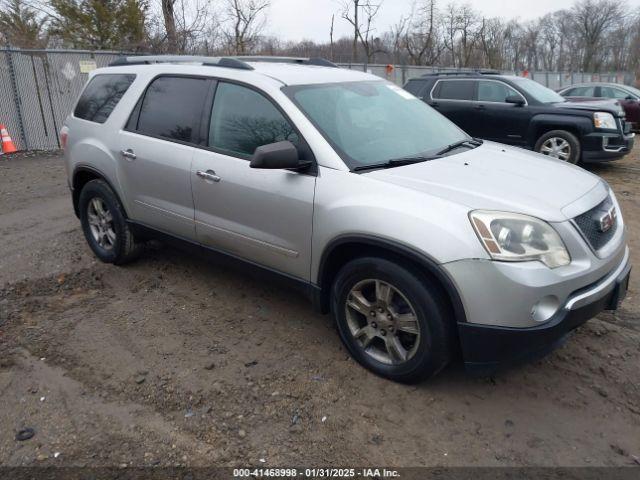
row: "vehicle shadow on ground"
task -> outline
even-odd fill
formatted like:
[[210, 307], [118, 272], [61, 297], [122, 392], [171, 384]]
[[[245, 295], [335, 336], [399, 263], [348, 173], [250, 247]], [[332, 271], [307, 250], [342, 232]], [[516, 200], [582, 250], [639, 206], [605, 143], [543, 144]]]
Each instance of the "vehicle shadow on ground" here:
[[[329, 349], [322, 352], [328, 362], [335, 355], [348, 355], [341, 343], [335, 323], [331, 314], [323, 314], [314, 311], [308, 298], [300, 291], [291, 287], [288, 282], [275, 275], [222, 258], [217, 255], [200, 255], [189, 249], [152, 240], [142, 255], [130, 268], [148, 268], [157, 269], [159, 264], [167, 264], [180, 267], [183, 276], [191, 277], [203, 286], [218, 289], [222, 285], [231, 285], [231, 291], [224, 301], [235, 302], [246, 302], [246, 298], [257, 298], [266, 303], [276, 304], [277, 308], [266, 307], [268, 311], [284, 309], [286, 313], [274, 322], [283, 321], [279, 326], [284, 327], [287, 314], [303, 320], [307, 327], [312, 329], [315, 336], [320, 328], [324, 336], [323, 345]], [[458, 348], [450, 364], [434, 378], [420, 384], [405, 387], [411, 390], [423, 390], [456, 388], [465, 385], [482, 384], [497, 385], [496, 379], [508, 379], [514, 376], [518, 376], [520, 371], [534, 363], [538, 363], [537, 368], [544, 368], [544, 359], [552, 356], [554, 352], [529, 362], [519, 362], [503, 366], [491, 373], [479, 373], [467, 371], [464, 364], [462, 353]], [[306, 336], [302, 335], [297, 341], [301, 349], [304, 349]], [[364, 377], [379, 378], [361, 367]], [[236, 285], [242, 285], [243, 293], [237, 296]]]

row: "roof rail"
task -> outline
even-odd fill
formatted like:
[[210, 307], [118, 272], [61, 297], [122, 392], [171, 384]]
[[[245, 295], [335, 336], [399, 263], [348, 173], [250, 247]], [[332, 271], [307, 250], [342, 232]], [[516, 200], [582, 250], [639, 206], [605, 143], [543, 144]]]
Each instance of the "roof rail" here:
[[254, 70], [247, 62], [289, 63], [293, 64], [323, 66], [328, 67], [339, 68], [337, 65], [325, 59], [321, 58], [284, 57], [270, 56], [241, 56], [219, 57], [174, 55], [142, 55], [134, 56], [120, 57], [108, 65], [111, 66], [136, 65], [164, 63], [196, 63], [208, 66], [214, 66], [250, 70]]
[[444, 71], [428, 73], [422, 75], [422, 77], [439, 76], [462, 76], [491, 75], [499, 75], [503, 73], [498, 70], [486, 69], [480, 69], [476, 70], [469, 70], [465, 71], [461, 70], [453, 71]]
[[253, 70], [253, 68], [243, 61], [233, 57], [219, 57], [197, 56], [165, 55], [151, 56], [142, 55], [138, 56], [120, 57], [108, 65], [111, 66], [136, 65], [163, 63], [197, 63], [208, 66], [214, 66], [247, 70]]
[[328, 67], [339, 68], [336, 64], [326, 59], [318, 57], [312, 57], [308, 58], [302, 57], [290, 57], [268, 56], [238, 56], [234, 57], [229, 57], [248, 62], [286, 63], [305, 65], [322, 66]]

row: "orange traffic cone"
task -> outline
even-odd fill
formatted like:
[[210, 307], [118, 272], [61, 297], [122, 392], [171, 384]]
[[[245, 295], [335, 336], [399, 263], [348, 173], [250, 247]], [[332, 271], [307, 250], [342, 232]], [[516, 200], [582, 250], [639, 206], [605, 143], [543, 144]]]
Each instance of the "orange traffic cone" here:
[[7, 154], [17, 152], [17, 149], [10, 136], [4, 124], [0, 124], [1, 147], [1, 154]]

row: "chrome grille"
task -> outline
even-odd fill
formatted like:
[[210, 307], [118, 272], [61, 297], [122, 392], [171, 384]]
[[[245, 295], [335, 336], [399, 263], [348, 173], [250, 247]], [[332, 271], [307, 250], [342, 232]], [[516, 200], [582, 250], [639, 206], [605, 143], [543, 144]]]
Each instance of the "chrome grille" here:
[[[591, 247], [596, 251], [600, 250], [603, 247], [612, 239], [616, 232], [619, 224], [618, 213], [609, 195], [605, 200], [595, 207], [588, 211], [574, 218], [575, 223]], [[609, 229], [605, 229], [606, 225], [610, 220], [612, 223]]]

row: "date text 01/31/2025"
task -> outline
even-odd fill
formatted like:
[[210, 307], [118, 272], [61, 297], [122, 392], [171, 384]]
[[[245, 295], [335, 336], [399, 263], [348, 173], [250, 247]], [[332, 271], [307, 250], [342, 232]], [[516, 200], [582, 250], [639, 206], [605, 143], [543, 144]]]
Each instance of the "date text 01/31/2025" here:
[[399, 473], [397, 470], [380, 468], [364, 468], [360, 469], [350, 468], [308, 468], [304, 469], [288, 468], [246, 468], [244, 469], [234, 469], [233, 474], [233, 478], [245, 478], [249, 477], [258, 478], [264, 477], [271, 478], [290, 478], [294, 477], [309, 478], [392, 478], [399, 477]]

